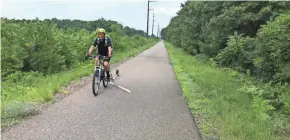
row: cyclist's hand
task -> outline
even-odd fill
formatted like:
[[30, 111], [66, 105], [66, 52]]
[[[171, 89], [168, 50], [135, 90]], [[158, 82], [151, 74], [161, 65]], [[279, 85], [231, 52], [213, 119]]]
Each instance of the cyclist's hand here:
[[87, 52], [84, 57], [85, 57], [85, 59], [86, 61], [89, 57], [88, 58], [89, 54]]

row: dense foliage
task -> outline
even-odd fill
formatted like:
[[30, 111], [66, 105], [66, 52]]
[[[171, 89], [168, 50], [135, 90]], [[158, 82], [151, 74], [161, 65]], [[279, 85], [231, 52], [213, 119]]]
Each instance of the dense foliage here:
[[[249, 99], [252, 103], [251, 108], [255, 110], [255, 115], [260, 116], [261, 120], [278, 116], [279, 120], [283, 120], [283, 126], [278, 121], [275, 126], [281, 125], [277, 130], [277, 135], [289, 133], [290, 129], [284, 125], [289, 122], [290, 98], [289, 86], [290, 78], [290, 2], [259, 1], [209, 1], [188, 1], [184, 4], [181, 4], [181, 9], [176, 16], [172, 18], [168, 26], [161, 31], [162, 38], [177, 47], [181, 48], [186, 52], [197, 57], [208, 58], [207, 60], [214, 65], [231, 68], [232, 69], [254, 77], [254, 78], [267, 83], [258, 87], [250, 81], [245, 81], [246, 85], [240, 89], [236, 89], [235, 93], [243, 94], [247, 94]], [[229, 95], [229, 97], [238, 97], [238, 95]], [[205, 98], [202, 100], [207, 100], [210, 98]], [[221, 105], [217, 107], [223, 108]]]
[[266, 81], [285, 82], [290, 82], [289, 74], [290, 75], [289, 65], [290, 59], [289, 53], [290, 53], [289, 43], [290, 37], [289, 25], [290, 27], [290, 2], [271, 2], [267, 1], [263, 2], [227, 1], [228, 2], [217, 1], [213, 2], [199, 1], [189, 1], [184, 4], [176, 17], [172, 18], [168, 26], [161, 31], [162, 38], [170, 42], [174, 45], [182, 48], [191, 54], [203, 54], [213, 58], [219, 64], [233, 68], [242, 72], [247, 72], [250, 74]]
[[[90, 32], [94, 30], [99, 27], [101, 27], [105, 29], [109, 32], [112, 32], [112, 28], [110, 27], [113, 25], [119, 25], [122, 31], [122, 35], [123, 34], [131, 36], [139, 34], [137, 35], [145, 36], [146, 34], [145, 32], [141, 30], [137, 30], [133, 28], [126, 26], [125, 27], [116, 21], [108, 20], [101, 18], [97, 20], [91, 21], [76, 20], [64, 19], [60, 20], [62, 19], [51, 18], [53, 19], [48, 19], [42, 20], [48, 23], [52, 23], [56, 24], [58, 28], [65, 29], [85, 29]], [[18, 23], [22, 23], [27, 22], [31, 23], [40, 21], [39, 19], [35, 19], [31, 20], [25, 19], [20, 20], [18, 19], [10, 19], [10, 22]], [[2, 18], [5, 19], [7, 18]]]
[[[4, 19], [1, 24], [2, 54], [1, 58], [2, 70], [1, 76], [4, 81], [9, 74], [15, 73], [17, 71], [21, 71], [25, 72], [34, 71], [40, 72], [46, 74], [50, 74], [62, 71], [71, 67], [75, 64], [84, 61], [84, 55], [95, 36], [94, 32], [95, 28], [93, 27], [103, 27], [108, 28], [110, 37], [112, 37], [114, 45], [114, 53], [125, 48], [129, 45], [143, 46], [147, 40], [135, 32], [135, 34], [131, 28], [125, 27], [125, 30], [131, 37], [125, 35], [121, 35], [122, 30], [122, 26], [112, 21], [107, 21], [107, 25], [104, 19], [104, 23], [96, 24], [92, 24], [95, 26], [88, 26], [87, 30], [75, 28], [65, 28], [65, 26], [72, 26], [73, 22], [67, 22], [65, 19], [64, 23], [61, 22], [55, 25], [54, 22], [61, 21], [54, 19], [50, 21], [44, 20], [45, 21], [35, 20], [31, 21], [23, 20], [10, 20]], [[81, 28], [81, 24], [75, 24], [80, 26]], [[106, 26], [111, 25], [110, 28]], [[93, 29], [87, 32], [91, 28]], [[137, 44], [131, 44], [133, 43], [139, 43]]]

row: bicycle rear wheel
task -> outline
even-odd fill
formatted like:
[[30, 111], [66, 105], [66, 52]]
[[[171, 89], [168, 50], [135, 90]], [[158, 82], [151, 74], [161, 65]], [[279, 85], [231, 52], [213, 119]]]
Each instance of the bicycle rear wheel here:
[[93, 92], [94, 96], [97, 96], [100, 88], [100, 79], [98, 78], [99, 76], [99, 72], [97, 69], [94, 73], [92, 84]]

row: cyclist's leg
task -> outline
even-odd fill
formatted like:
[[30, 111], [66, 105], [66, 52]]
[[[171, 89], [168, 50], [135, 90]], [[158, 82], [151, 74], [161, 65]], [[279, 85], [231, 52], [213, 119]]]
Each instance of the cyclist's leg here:
[[109, 58], [105, 60], [104, 61], [104, 66], [107, 74], [107, 78], [110, 79], [110, 65], [109, 61], [110, 63], [110, 58]]
[[105, 60], [104, 61], [104, 66], [106, 71], [110, 71], [110, 63], [109, 65], [110, 58], [109, 58]]
[[98, 55], [96, 56], [95, 57], [95, 67], [99, 65], [99, 60], [98, 59], [99, 55]]

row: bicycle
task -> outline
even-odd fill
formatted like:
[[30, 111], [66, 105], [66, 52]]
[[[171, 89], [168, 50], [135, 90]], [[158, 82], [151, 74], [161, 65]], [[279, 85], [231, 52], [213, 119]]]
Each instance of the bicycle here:
[[[94, 69], [92, 84], [93, 92], [94, 96], [97, 96], [100, 88], [100, 83], [102, 82], [104, 87], [106, 88], [108, 84], [107, 75], [107, 74], [104, 69], [104, 64], [103, 62], [104, 60], [109, 58], [108, 56], [104, 56], [98, 55], [96, 56], [91, 56], [88, 58], [93, 58], [98, 57], [99, 61], [99, 65], [95, 66], [95, 71]], [[111, 71], [109, 72], [110, 74], [110, 80], [113, 81], [113, 79]], [[116, 71], [117, 75], [118, 75], [118, 73], [120, 72]], [[97, 81], [96, 79], [97, 77]]]

